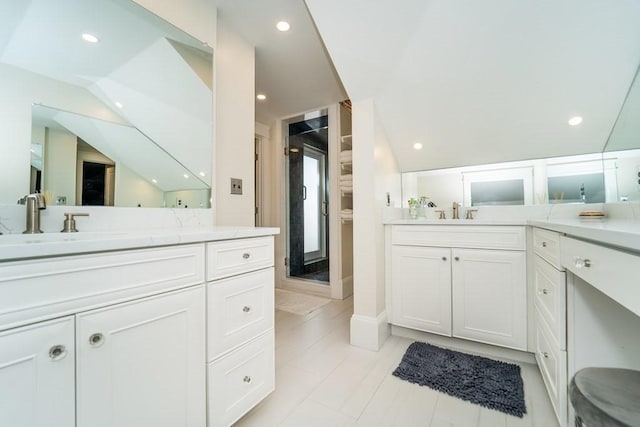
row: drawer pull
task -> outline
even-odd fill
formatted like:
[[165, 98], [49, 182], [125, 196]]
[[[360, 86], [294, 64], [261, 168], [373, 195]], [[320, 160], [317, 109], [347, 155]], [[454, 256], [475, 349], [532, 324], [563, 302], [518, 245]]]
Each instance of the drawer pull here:
[[442, 261], [447, 261], [447, 257], [443, 256], [442, 259]]
[[244, 306], [242, 310], [243, 312], [247, 313], [251, 311], [251, 307], [249, 306]]
[[547, 245], [547, 242], [543, 241], [542, 243], [542, 247], [545, 247], [546, 249]]
[[591, 261], [588, 259], [576, 258], [574, 263], [576, 268], [587, 268], [591, 267]]
[[243, 382], [248, 383], [252, 382], [251, 381], [251, 377], [250, 376], [246, 376], [243, 378]]
[[546, 352], [541, 352], [541, 355], [545, 358], [549, 358], [549, 354]]
[[455, 261], [459, 261], [461, 259], [457, 256], [455, 257], [454, 258]]
[[250, 258], [250, 253], [243, 253], [242, 257], [244, 258], [242, 259], [246, 259], [245, 260]]
[[67, 354], [66, 347], [63, 345], [53, 345], [49, 350], [49, 357], [54, 361], [63, 359]]
[[542, 294], [546, 295], [548, 294], [548, 290], [546, 289], [542, 289]]
[[93, 333], [89, 338], [89, 342], [91, 346], [98, 347], [102, 345], [104, 341], [104, 337], [103, 334], [99, 333]]

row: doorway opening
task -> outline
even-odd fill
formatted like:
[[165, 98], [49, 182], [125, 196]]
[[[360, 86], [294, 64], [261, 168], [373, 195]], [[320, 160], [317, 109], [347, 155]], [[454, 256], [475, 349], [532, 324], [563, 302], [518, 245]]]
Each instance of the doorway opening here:
[[325, 111], [307, 115], [300, 120], [294, 120], [288, 124], [286, 181], [288, 193], [288, 250], [287, 277], [316, 281], [326, 285], [329, 285], [329, 218], [328, 203], [329, 197], [328, 174], [328, 116]]

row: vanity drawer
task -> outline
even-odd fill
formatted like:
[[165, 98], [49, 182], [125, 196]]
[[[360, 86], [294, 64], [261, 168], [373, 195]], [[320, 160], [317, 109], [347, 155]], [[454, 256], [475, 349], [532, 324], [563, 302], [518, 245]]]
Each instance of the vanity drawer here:
[[207, 243], [206, 253], [207, 265], [207, 272], [206, 276], [208, 281], [269, 267], [274, 266], [274, 255], [273, 236], [256, 238], [232, 240]]
[[554, 410], [558, 419], [563, 426], [566, 421], [567, 413], [567, 355], [566, 351], [562, 351], [554, 344], [550, 338], [550, 333], [543, 321], [538, 310], [536, 308], [535, 357], [539, 367]]
[[275, 389], [274, 355], [274, 338], [273, 329], [266, 333], [231, 353], [209, 364], [208, 377], [209, 390], [208, 405], [209, 426], [228, 426], [235, 422], [270, 393]]
[[562, 263], [568, 270], [634, 313], [640, 316], [640, 287], [637, 282], [637, 275], [640, 268], [640, 256], [571, 238], [562, 236], [560, 241], [562, 253]]
[[533, 228], [533, 246], [534, 252], [546, 260], [559, 270], [565, 270], [561, 265], [560, 256], [560, 235], [559, 233], [539, 228]]
[[520, 226], [487, 226], [465, 225], [393, 225], [392, 230], [392, 244], [420, 246], [436, 246], [462, 248], [499, 249], [512, 250], [525, 250], [525, 228]]
[[540, 257], [536, 256], [534, 260], [534, 281], [535, 303], [536, 307], [546, 322], [555, 341], [560, 349], [566, 349], [566, 273], [562, 271], [557, 270], [547, 262]]
[[208, 312], [208, 360], [212, 360], [235, 347], [249, 341], [258, 335], [272, 328], [274, 324], [274, 269], [270, 268], [217, 281], [208, 284], [207, 306]]
[[0, 263], [0, 330], [29, 322], [33, 322], [158, 293], [204, 282], [204, 244], [185, 245], [100, 253], [94, 254]]

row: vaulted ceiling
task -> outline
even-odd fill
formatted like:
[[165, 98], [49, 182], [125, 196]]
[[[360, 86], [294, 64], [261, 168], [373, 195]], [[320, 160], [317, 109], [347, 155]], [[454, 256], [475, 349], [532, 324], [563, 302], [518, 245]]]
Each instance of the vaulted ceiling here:
[[[339, 100], [341, 86], [352, 101], [371, 99], [402, 171], [407, 171], [602, 151], [640, 61], [640, 3], [635, 0], [565, 0], [561, 1], [459, 0], [306, 0], [306, 10], [302, 0], [219, 0], [219, 17], [230, 21], [256, 48], [256, 91], [268, 91], [268, 103], [256, 103], [256, 119], [267, 121]], [[290, 19], [292, 31], [283, 35], [274, 30], [276, 20]], [[569, 117], [580, 115], [585, 121], [574, 128], [567, 124]], [[419, 152], [411, 148], [418, 142], [424, 146]]]

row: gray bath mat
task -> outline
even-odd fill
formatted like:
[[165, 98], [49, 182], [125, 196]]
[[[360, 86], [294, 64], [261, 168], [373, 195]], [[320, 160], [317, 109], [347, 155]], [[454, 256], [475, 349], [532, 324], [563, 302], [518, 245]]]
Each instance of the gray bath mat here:
[[520, 374], [520, 366], [478, 356], [470, 355], [442, 348], [419, 342], [415, 342], [410, 345], [393, 375], [410, 382], [429, 387], [433, 389], [470, 402], [522, 418], [526, 411], [522, 378]]

